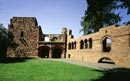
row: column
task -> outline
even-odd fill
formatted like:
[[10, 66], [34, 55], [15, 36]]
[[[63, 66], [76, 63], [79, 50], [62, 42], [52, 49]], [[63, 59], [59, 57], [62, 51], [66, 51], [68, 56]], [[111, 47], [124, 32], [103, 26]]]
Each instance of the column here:
[[61, 58], [65, 58], [65, 48], [62, 48], [62, 51]]
[[50, 48], [49, 53], [49, 58], [52, 58], [52, 48]]

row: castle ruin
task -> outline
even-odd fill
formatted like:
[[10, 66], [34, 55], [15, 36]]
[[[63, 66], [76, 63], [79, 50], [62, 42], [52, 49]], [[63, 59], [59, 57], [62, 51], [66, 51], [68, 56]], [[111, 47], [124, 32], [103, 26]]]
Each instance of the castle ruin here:
[[72, 59], [76, 60], [94, 62], [98, 63], [103, 62], [110, 62], [119, 65], [123, 66], [130, 67], [130, 25], [125, 25], [122, 27], [117, 27], [114, 25], [107, 27], [101, 28], [99, 31], [99, 32], [83, 36], [82, 36], [78, 38], [73, 38], [72, 31], [73, 30], [68, 30], [67, 28], [63, 28], [61, 34], [43, 34], [41, 27], [39, 26], [35, 17], [13, 17], [10, 21], [10, 23], [8, 27], [8, 29], [14, 36], [14, 40], [18, 45], [16, 49], [8, 48], [7, 55], [7, 57], [32, 57], [51, 58], [61, 58]]

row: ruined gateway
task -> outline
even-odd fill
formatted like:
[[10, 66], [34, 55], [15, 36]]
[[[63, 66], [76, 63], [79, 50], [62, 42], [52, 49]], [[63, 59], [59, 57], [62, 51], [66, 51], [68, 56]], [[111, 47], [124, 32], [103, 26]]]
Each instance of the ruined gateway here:
[[67, 28], [63, 28], [61, 34], [43, 34], [41, 27], [39, 26], [35, 17], [13, 17], [10, 21], [10, 23], [8, 27], [8, 29], [14, 36], [14, 40], [18, 45], [16, 49], [8, 48], [7, 53], [7, 57], [32, 57], [51, 58], [62, 58], [78, 60], [82, 61], [97, 62], [95, 63], [101, 62], [105, 62], [114, 63], [118, 65], [129, 67], [130, 67], [130, 25], [126, 25], [121, 27], [117, 27], [114, 25], [100, 29], [99, 32], [83, 36], [82, 36], [78, 38], [73, 38], [72, 31], [73, 30], [68, 30]]

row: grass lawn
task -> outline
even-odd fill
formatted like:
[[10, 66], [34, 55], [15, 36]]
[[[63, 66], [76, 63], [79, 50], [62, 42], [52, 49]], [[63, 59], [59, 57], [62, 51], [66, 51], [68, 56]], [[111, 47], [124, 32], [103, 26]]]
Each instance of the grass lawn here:
[[96, 79], [97, 79], [103, 76], [103, 74], [102, 73], [97, 71], [94, 69], [89, 68], [76, 65], [66, 63], [62, 62], [53, 61], [40, 59], [29, 59], [27, 60], [26, 60], [22, 62], [16, 62], [4, 63], [0, 63], [0, 81], [90, 81]]

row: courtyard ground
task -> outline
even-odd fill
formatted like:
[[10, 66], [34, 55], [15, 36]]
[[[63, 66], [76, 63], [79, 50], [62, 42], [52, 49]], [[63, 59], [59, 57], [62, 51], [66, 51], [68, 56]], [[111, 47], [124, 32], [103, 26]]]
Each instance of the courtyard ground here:
[[47, 59], [45, 60], [49, 60], [60, 61], [65, 62], [78, 65], [92, 68], [99, 70], [104, 70], [118, 68], [127, 68], [125, 67], [116, 65], [107, 63], [96, 63], [83, 61], [76, 60], [70, 59]]
[[95, 71], [103, 73], [103, 76], [97, 79], [90, 80], [93, 81], [130, 81], [130, 68], [128, 68], [112, 64], [102, 63], [96, 63], [81, 61], [69, 59], [50, 59], [48, 60], [60, 61], [69, 63], [79, 65], [81, 66], [93, 68], [98, 70]]
[[76, 65], [63, 62], [49, 60], [32, 58], [28, 59], [24, 59], [18, 58], [19, 59], [13, 58], [12, 60], [12, 58], [1, 62], [0, 63], [0, 81], [91, 81], [92, 79], [94, 80], [99, 78], [104, 75], [101, 73], [103, 72], [99, 72], [95, 69], [85, 67]]
[[38, 59], [34, 58], [26, 59], [14, 58], [12, 59], [8, 59], [4, 61], [0, 61], [0, 81], [130, 81], [130, 70], [129, 68], [125, 68], [123, 67], [117, 66], [110, 64], [95, 63], [79, 61], [75, 60], [67, 59]]

